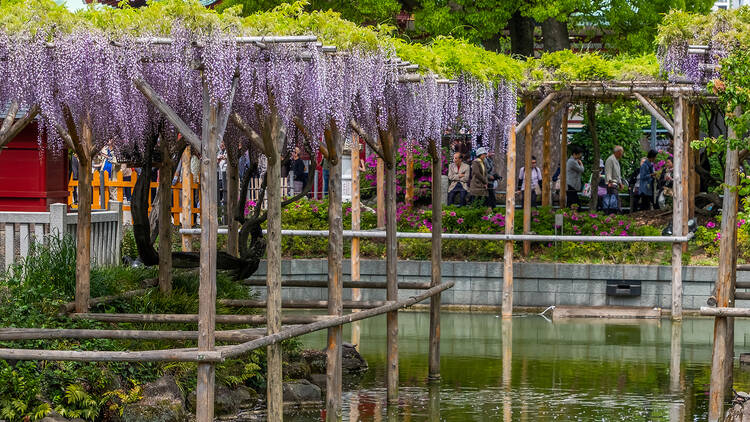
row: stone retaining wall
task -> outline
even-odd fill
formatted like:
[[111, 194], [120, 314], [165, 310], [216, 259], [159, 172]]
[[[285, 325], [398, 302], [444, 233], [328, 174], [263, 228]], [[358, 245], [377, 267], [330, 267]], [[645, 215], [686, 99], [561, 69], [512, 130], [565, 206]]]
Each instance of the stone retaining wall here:
[[[610, 305], [659, 307], [669, 309], [671, 305], [671, 266], [570, 264], [516, 263], [514, 267], [514, 305], [539, 307], [553, 305]], [[442, 263], [443, 281], [455, 281], [455, 286], [442, 294], [442, 303], [449, 305], [476, 306], [501, 306], [503, 262], [448, 262]], [[705, 305], [713, 287], [717, 271], [716, 267], [703, 267], [685, 266], [683, 270], [683, 308], [696, 309]], [[284, 279], [326, 280], [328, 272], [326, 260], [314, 259], [283, 260], [282, 271]], [[430, 261], [399, 261], [398, 266], [399, 281], [430, 282]], [[642, 289], [640, 297], [619, 297], [606, 295], [607, 280], [640, 280]], [[360, 265], [361, 281], [381, 281], [385, 279], [385, 260], [362, 260]], [[323, 300], [327, 298], [326, 289], [284, 287], [282, 298], [287, 299], [302, 299]], [[385, 300], [385, 291], [375, 289], [362, 289], [362, 300]], [[750, 281], [750, 272], [737, 272], [737, 281]], [[350, 262], [345, 260], [343, 271], [345, 280], [350, 280]], [[255, 277], [262, 277], [267, 269], [263, 261]], [[403, 299], [416, 293], [412, 290], [401, 290], [400, 295]], [[350, 288], [344, 290], [344, 300], [351, 298]], [[260, 288], [261, 296], [265, 296], [265, 289]]]

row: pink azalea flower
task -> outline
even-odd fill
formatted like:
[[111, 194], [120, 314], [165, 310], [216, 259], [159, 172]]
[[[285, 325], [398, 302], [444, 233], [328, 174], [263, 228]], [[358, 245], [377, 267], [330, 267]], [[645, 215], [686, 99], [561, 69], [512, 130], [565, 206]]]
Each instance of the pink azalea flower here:
[[710, 221], [706, 223], [706, 227], [709, 228], [715, 228], [716, 226], [716, 224], [714, 222]]
[[628, 236], [628, 235], [627, 231], [622, 230], [624, 231], [620, 232], [620, 236]]
[[489, 220], [489, 216], [482, 216], [482, 218], [481, 216], [482, 220], [487, 221]]
[[595, 231], [598, 230], [598, 226], [596, 225], [592, 225], [592, 229]]
[[596, 218], [599, 216], [596, 214], [589, 214], [589, 217], [592, 218]]
[[451, 211], [449, 215], [452, 217], [455, 217], [456, 216], [456, 212], [452, 211]]

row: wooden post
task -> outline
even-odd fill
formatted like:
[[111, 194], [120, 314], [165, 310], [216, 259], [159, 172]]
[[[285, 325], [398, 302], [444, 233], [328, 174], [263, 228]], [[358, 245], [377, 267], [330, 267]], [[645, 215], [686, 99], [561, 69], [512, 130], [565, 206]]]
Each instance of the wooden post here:
[[413, 206], [414, 194], [414, 160], [413, 145], [407, 145], [406, 169], [405, 186], [405, 202], [407, 206]]
[[593, 161], [592, 168], [591, 191], [591, 196], [589, 204], [589, 207], [592, 213], [597, 209], [598, 201], [598, 196], [596, 193], [600, 177], [600, 169], [599, 162], [601, 161], [601, 157], [598, 136], [596, 126], [596, 104], [592, 102], [586, 104], [586, 106], [589, 128], [592, 140], [593, 148]]
[[[180, 221], [182, 229], [190, 229], [192, 226], [192, 210], [193, 206], [192, 183], [192, 175], [190, 167], [191, 157], [191, 150], [188, 146], [184, 151], [181, 158], [181, 206]], [[181, 234], [182, 248], [183, 253], [192, 251], [192, 239], [191, 235]]]
[[568, 122], [568, 105], [566, 104], [563, 109], [562, 120], [561, 146], [560, 153], [560, 173], [559, 177], [560, 183], [560, 187], [559, 200], [560, 208], [565, 208], [570, 204], [567, 204], [567, 158], [567, 148], [568, 140], [567, 142]]
[[687, 157], [688, 169], [686, 175], [689, 180], [687, 196], [687, 205], [688, 213], [686, 221], [695, 217], [695, 199], [696, 193], [699, 188], [696, 177], [697, 173], [695, 169], [696, 161], [695, 163], [696, 151], [689, 145], [693, 141], [698, 140], [697, 132], [699, 129], [699, 121], [698, 104], [691, 104], [689, 107], [689, 125], [687, 143]]
[[[684, 101], [683, 108], [683, 146], [681, 158], [682, 164], [679, 170], [682, 172], [682, 196], [683, 200], [682, 209], [682, 234], [688, 234], [688, 223], [690, 212], [689, 208], [690, 198], [689, 194], [691, 189], [692, 181], [692, 176], [689, 171], [690, 169], [690, 153], [691, 149], [690, 146], [692, 131], [692, 105]], [[688, 252], [688, 242], [683, 242], [681, 246], [683, 254]]]
[[75, 309], [77, 313], [83, 313], [88, 311], [90, 294], [91, 242], [91, 219], [92, 197], [92, 165], [94, 140], [91, 126], [87, 117], [81, 120], [81, 135], [80, 140], [81, 144], [78, 149], [79, 169], [78, 193], [79, 200], [76, 235], [76, 274]]
[[[325, 133], [325, 137], [329, 156], [329, 196], [328, 219], [329, 226], [328, 247], [328, 314], [334, 316], [343, 316], [343, 289], [342, 280], [343, 246], [342, 201], [342, 141], [333, 119]], [[328, 328], [326, 386], [326, 420], [331, 422], [340, 421], [342, 416], [342, 325]]]
[[[280, 142], [274, 137], [266, 143], [266, 151], [268, 160], [266, 176], [267, 182], [267, 188], [266, 192], [268, 221], [267, 226], [267, 277], [266, 281], [267, 289], [267, 334], [272, 335], [281, 331], [281, 208], [282, 193], [281, 188], [281, 169]], [[282, 420], [283, 414], [283, 402], [282, 385], [283, 379], [281, 346], [277, 344], [267, 346], [267, 397], [268, 419], [273, 421]]]
[[[731, 299], [733, 292], [732, 279], [736, 266], [733, 265], [736, 246], [737, 199], [738, 195], [735, 188], [738, 184], [739, 151], [731, 149], [728, 145], [726, 153], [724, 199], [723, 197], [719, 263], [715, 293], [718, 308], [733, 306]], [[708, 420], [714, 422], [722, 421], [723, 415], [723, 401], [729, 385], [727, 377], [728, 368], [733, 367], [733, 358], [728, 351], [729, 340], [729, 317], [716, 317], [714, 325], [714, 343], [710, 381], [709, 412]], [[729, 139], [736, 136], [730, 126]]]
[[[683, 184], [683, 176], [685, 127], [684, 123], [685, 111], [684, 112], [685, 101], [682, 96], [676, 96], [674, 103], [674, 154], [673, 187], [674, 191], [673, 200], [673, 232], [675, 236], [681, 236], [684, 234], [683, 229], [683, 209], [684, 205]], [[672, 246], [672, 320], [682, 320], [682, 243], [674, 243]]]
[[[523, 221], [523, 234], [529, 234], [531, 223], [531, 195], [532, 189], [531, 176], [533, 137], [532, 128], [531, 124], [527, 124], [525, 128], [524, 163], [524, 184]], [[527, 257], [530, 252], [530, 241], [523, 241], [523, 255]], [[526, 113], [529, 114], [533, 109], [533, 103], [531, 99], [527, 98], [525, 103]]]
[[[361, 215], [360, 196], [359, 169], [360, 164], [359, 145], [359, 138], [354, 134], [352, 135], [351, 160], [352, 167], [351, 170], [352, 179], [351, 226], [352, 230], [360, 230]], [[351, 277], [352, 281], [360, 281], [360, 239], [357, 237], [352, 237], [351, 242]], [[351, 326], [351, 343], [355, 346], [356, 350], [360, 351], [360, 322], [354, 322]], [[352, 301], [361, 301], [362, 297], [361, 291], [358, 287], [351, 290], [351, 297]]]
[[[515, 128], [511, 127], [510, 135], [506, 153], [506, 179], [507, 183], [506, 192], [506, 201], [505, 234], [514, 234], [515, 200], [515, 195], [511, 194], [516, 191], [516, 141]], [[504, 247], [504, 261], [502, 307], [502, 314], [503, 318], [511, 318], [513, 311], [513, 263], [514, 243], [510, 240], [506, 240]]]
[[158, 275], [160, 292], [167, 293], [172, 290], [172, 262], [171, 247], [172, 221], [171, 209], [172, 191], [171, 187], [172, 173], [175, 164], [172, 159], [168, 142], [165, 136], [161, 136], [159, 141], [162, 158], [162, 164], [159, 171], [159, 193], [160, 197], [159, 208], [159, 266]]
[[[439, 181], [442, 174], [442, 165], [439, 146], [434, 139], [429, 142], [432, 165], [432, 217], [431, 286], [438, 286], [441, 282], [442, 248], [442, 186]], [[429, 362], [428, 379], [440, 379], [440, 317], [441, 295], [437, 294], [430, 299], [430, 319]]]
[[385, 226], [386, 222], [385, 195], [384, 185], [385, 183], [385, 169], [382, 157], [377, 159], [376, 176], [376, 199], [377, 227], [381, 228]]
[[[383, 132], [385, 136], [381, 136], [382, 150], [385, 154], [385, 178], [386, 196], [385, 200], [386, 212], [386, 300], [393, 301], [398, 300], [398, 286], [397, 273], [398, 247], [396, 235], [396, 203], [395, 174], [396, 168], [394, 148], [396, 140], [393, 131]], [[398, 310], [387, 313], [387, 402], [395, 405], [398, 401]]]
[[[212, 199], [217, 198], [217, 163], [218, 137], [216, 133], [219, 119], [217, 106], [210, 103], [207, 82], [203, 81], [203, 115], [201, 151], [201, 191], [203, 200], [201, 202], [201, 230], [199, 302], [198, 343], [198, 351], [213, 351], [215, 346], [216, 292], [216, 248], [218, 228], [218, 216], [217, 201]], [[212, 422], [214, 417], [215, 364], [199, 362], [197, 372], [196, 411], [196, 422]]]
[[[701, 187], [701, 177], [699, 172], [695, 171], [695, 168], [700, 166], [700, 151], [696, 151], [691, 149], [693, 154], [693, 158], [691, 174], [693, 174], [693, 195], [691, 195], [690, 201], [693, 211], [690, 218], [695, 218], [695, 196], [700, 193]], [[692, 135], [693, 140], [700, 140], [700, 105], [694, 103], [693, 111], [693, 115], [692, 119], [694, 123]]]
[[[547, 206], [551, 205], [551, 159], [551, 147], [550, 143], [551, 131], [551, 123], [549, 118], [547, 118], [544, 125], [543, 139], [542, 174], [542, 193], [541, 206]], [[546, 112], [549, 114], [552, 113], [551, 107], [549, 105]]]
[[236, 150], [230, 144], [227, 148], [227, 192], [226, 211], [228, 231], [227, 238], [227, 253], [235, 257], [239, 256], [239, 222], [236, 221], [237, 207], [239, 200], [239, 156], [241, 152], [238, 145]]
[[[681, 394], [682, 390], [681, 381], [681, 348], [682, 326], [680, 321], [673, 321], [671, 327], [670, 362], [670, 393], [675, 394]], [[670, 405], [670, 421], [679, 421], [684, 420], [684, 403], [676, 401]]]

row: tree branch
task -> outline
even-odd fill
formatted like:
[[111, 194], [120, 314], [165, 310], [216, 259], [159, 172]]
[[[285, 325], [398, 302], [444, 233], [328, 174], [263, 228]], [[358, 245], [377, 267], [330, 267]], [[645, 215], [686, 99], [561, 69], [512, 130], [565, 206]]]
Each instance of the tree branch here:
[[246, 136], [251, 142], [253, 146], [266, 156], [265, 146], [262, 139], [255, 130], [251, 128], [237, 112], [231, 113], [231, 118], [233, 122]]
[[381, 159], [386, 159], [381, 149], [374, 141], [371, 137], [367, 135], [354, 119], [351, 119], [349, 123], [350, 126], [367, 144]]
[[146, 81], [139, 77], [133, 81], [136, 87], [167, 119], [170, 122], [192, 147], [199, 151], [201, 150], [201, 139], [152, 88]]

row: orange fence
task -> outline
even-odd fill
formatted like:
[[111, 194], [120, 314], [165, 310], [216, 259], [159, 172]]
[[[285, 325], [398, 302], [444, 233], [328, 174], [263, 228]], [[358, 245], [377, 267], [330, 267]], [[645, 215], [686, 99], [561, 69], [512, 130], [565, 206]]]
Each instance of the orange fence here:
[[[111, 200], [124, 202], [123, 210], [130, 212], [130, 203], [123, 201], [125, 188], [130, 188], [131, 195], [139, 174], [132, 170], [131, 181], [123, 180], [123, 173], [118, 171], [115, 180], [111, 180], [107, 171], [103, 172], [103, 178], [99, 171], [94, 171], [92, 183], [93, 191], [92, 210], [102, 209], [101, 203], [107, 204]], [[180, 225], [180, 215], [182, 211], [181, 197], [182, 183], [172, 184], [172, 204], [171, 211], [173, 215], [174, 225]], [[199, 183], [191, 182], [191, 193], [191, 221], [199, 222], [200, 208], [196, 207], [197, 201], [200, 197], [200, 187]], [[257, 203], [260, 199], [261, 178], [251, 178], [248, 188], [248, 200]], [[73, 203], [73, 189], [78, 186], [78, 181], [71, 178], [68, 185], [68, 205], [76, 210], [78, 205]], [[288, 178], [281, 178], [282, 196], [291, 196], [292, 193]], [[149, 211], [151, 210], [152, 196], [156, 191], [159, 182], [150, 182], [149, 197]], [[262, 207], [265, 208], [265, 197], [264, 195]]]
[[[94, 171], [92, 183], [93, 191], [92, 210], [102, 209], [101, 205], [103, 196], [104, 204], [107, 204], [109, 200], [119, 201], [124, 202], [123, 210], [130, 211], [130, 203], [123, 201], [125, 188], [130, 188], [131, 195], [138, 177], [137, 172], [132, 171], [131, 181], [124, 180], [122, 172], [117, 172], [115, 180], [111, 180], [107, 171], [103, 172], [103, 178], [99, 171]], [[175, 225], [180, 225], [180, 214], [182, 210], [181, 197], [182, 183], [179, 182], [172, 185], [172, 204], [171, 211], [173, 215], [173, 220]], [[200, 212], [199, 208], [195, 207], [196, 203], [195, 198], [200, 198], [200, 185], [194, 182], [191, 184], [192, 196], [191, 212], [193, 215], [190, 221], [196, 221]], [[76, 209], [78, 205], [73, 203], [73, 189], [78, 186], [78, 181], [71, 178], [68, 185], [69, 196], [68, 197], [68, 204], [71, 208]], [[156, 191], [159, 182], [150, 182], [149, 197], [149, 212], [153, 200], [152, 196]], [[102, 190], [102, 180], [104, 185]]]

